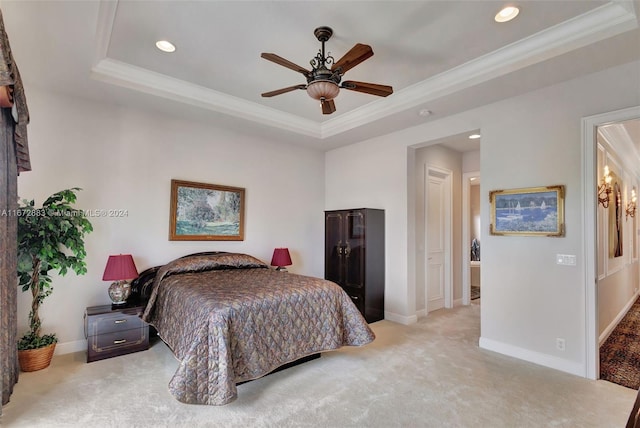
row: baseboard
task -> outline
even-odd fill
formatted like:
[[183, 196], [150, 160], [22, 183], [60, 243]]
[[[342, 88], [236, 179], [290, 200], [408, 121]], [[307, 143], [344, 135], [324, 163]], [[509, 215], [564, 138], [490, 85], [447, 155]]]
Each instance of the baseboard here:
[[[418, 318], [423, 317], [428, 315], [427, 311], [426, 309], [422, 309], [417, 311], [416, 312], [416, 316], [414, 317]], [[453, 303], [453, 307], [464, 306], [463, 301], [462, 299], [455, 299]], [[444, 308], [444, 309], [448, 309], [447, 308]], [[451, 309], [452, 308], [448, 308], [449, 309]]]
[[578, 363], [553, 356], [533, 351], [493, 340], [481, 337], [479, 343], [480, 348], [488, 350], [516, 358], [540, 365], [576, 375], [576, 376], [585, 377], [586, 371], [584, 364]]
[[602, 345], [610, 335], [630, 309], [638, 298], [638, 293], [634, 293], [632, 297], [626, 305], [622, 309], [618, 314], [599, 336], [599, 346], [603, 346]]
[[59, 355], [77, 352], [83, 351], [87, 351], [87, 340], [79, 340], [77, 341], [65, 342], [56, 344], [54, 355]]
[[385, 320], [391, 321], [394, 322], [405, 325], [409, 325], [417, 323], [417, 316], [415, 315], [409, 316], [405, 316], [397, 314], [387, 311], [385, 311]]

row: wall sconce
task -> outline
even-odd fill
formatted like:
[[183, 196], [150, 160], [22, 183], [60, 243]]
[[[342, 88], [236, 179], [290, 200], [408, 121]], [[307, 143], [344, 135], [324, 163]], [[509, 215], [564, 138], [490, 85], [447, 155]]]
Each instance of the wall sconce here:
[[608, 208], [610, 199], [609, 196], [612, 191], [610, 183], [612, 179], [609, 170], [608, 166], [605, 165], [604, 170], [604, 175], [602, 178], [602, 183], [598, 187], [598, 202], [603, 205], [604, 208]]
[[628, 221], [628, 217], [635, 217], [636, 211], [636, 202], [637, 198], [635, 186], [631, 191], [631, 199], [627, 204], [626, 209], [625, 207], [626, 214], [626, 218]]

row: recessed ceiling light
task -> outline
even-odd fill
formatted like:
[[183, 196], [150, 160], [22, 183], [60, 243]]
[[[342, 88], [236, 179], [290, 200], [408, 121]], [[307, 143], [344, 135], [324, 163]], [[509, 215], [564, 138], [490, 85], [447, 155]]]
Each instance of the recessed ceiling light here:
[[470, 181], [474, 181], [478, 178], [476, 177], [472, 177], [471, 176]]
[[173, 53], [176, 49], [176, 48], [171, 42], [164, 40], [160, 40], [156, 42], [156, 47], [160, 50], [164, 52]]
[[468, 136], [469, 139], [477, 139], [481, 138], [481, 135], [479, 134], [473, 134]]
[[418, 112], [418, 116], [425, 117], [429, 116], [433, 113], [429, 110], [427, 109], [423, 109]]
[[513, 6], [509, 6], [505, 7], [501, 10], [495, 15], [495, 21], [500, 23], [507, 22], [513, 19], [519, 14], [519, 10], [517, 7]]

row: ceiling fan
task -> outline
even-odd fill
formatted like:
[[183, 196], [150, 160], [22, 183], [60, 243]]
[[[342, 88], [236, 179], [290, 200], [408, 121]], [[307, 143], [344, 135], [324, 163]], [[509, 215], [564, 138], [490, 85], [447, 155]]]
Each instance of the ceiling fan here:
[[308, 84], [300, 84], [264, 93], [261, 97], [271, 97], [299, 89], [306, 90], [309, 96], [320, 101], [323, 114], [330, 114], [336, 111], [334, 99], [339, 93], [340, 89], [346, 89], [378, 96], [385, 97], [393, 93], [391, 86], [355, 81], [341, 81], [344, 74], [349, 70], [372, 56], [373, 52], [370, 46], [358, 43], [341, 58], [337, 61], [330, 55], [325, 55], [325, 43], [333, 35], [333, 30], [329, 27], [324, 26], [315, 29], [314, 34], [322, 46], [318, 53], [310, 62], [312, 69], [310, 70], [293, 63], [273, 53], [262, 53], [260, 57], [300, 73], [305, 76]]

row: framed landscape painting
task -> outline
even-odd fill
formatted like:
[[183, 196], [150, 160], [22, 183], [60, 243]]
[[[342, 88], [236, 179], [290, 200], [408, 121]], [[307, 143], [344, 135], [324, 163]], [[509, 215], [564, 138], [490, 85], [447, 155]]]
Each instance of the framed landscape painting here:
[[490, 234], [495, 235], [547, 236], [564, 236], [564, 185], [504, 190], [490, 191], [491, 215]]
[[244, 240], [244, 203], [245, 189], [241, 188], [176, 180], [171, 180], [170, 232], [168, 240], [208, 240], [239, 241]]

